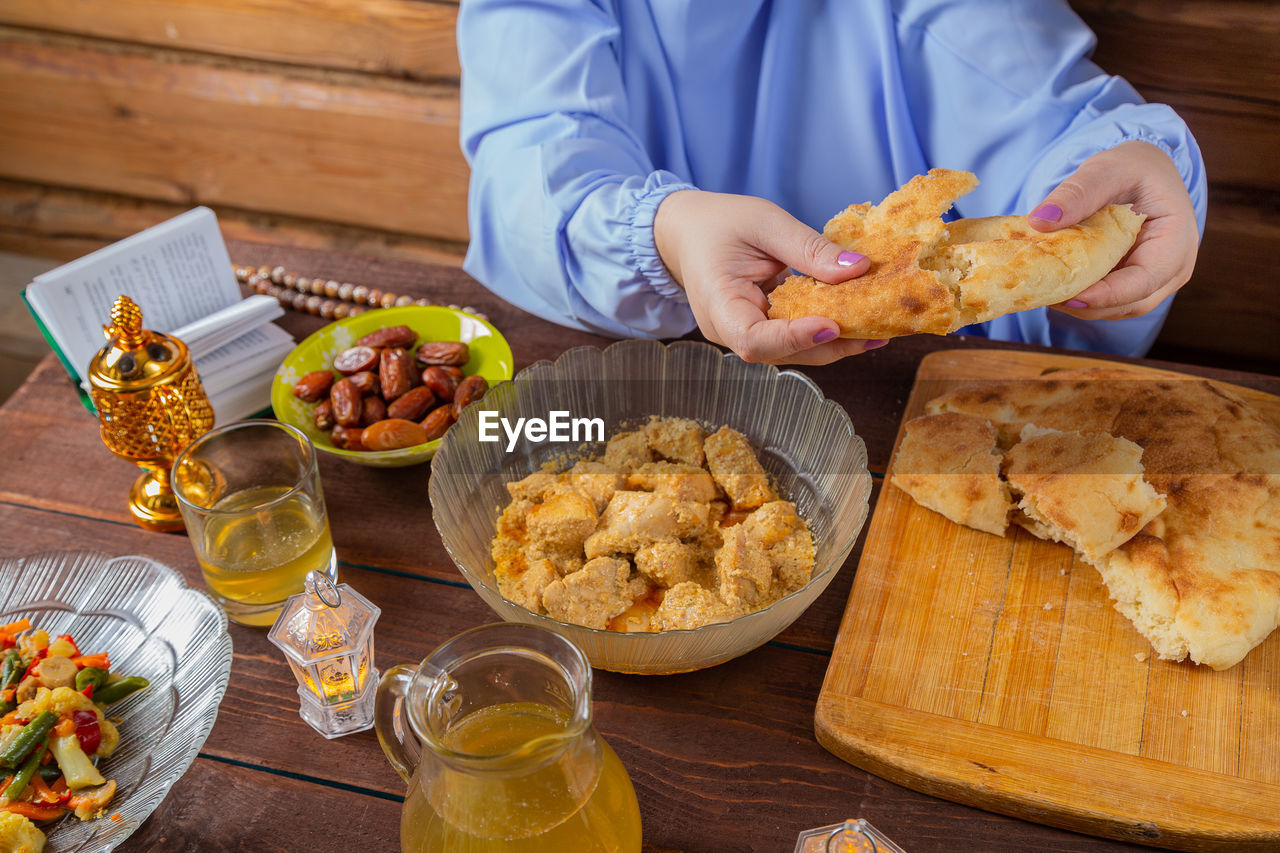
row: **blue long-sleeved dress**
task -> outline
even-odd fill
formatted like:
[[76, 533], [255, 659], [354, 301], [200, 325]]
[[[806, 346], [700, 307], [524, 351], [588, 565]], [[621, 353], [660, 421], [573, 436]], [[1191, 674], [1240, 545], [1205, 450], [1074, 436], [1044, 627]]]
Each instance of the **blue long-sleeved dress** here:
[[[657, 205], [674, 190], [693, 188], [766, 197], [819, 231], [830, 216], [853, 202], [878, 201], [913, 176], [934, 167], [968, 169], [982, 184], [956, 206], [961, 217], [1026, 213], [1089, 156], [1128, 140], [1144, 140], [1169, 153], [1188, 188], [1203, 232], [1206, 191], [1202, 156], [1184, 123], [1168, 106], [1144, 103], [1126, 80], [1106, 74], [1088, 59], [1095, 38], [1064, 1], [1040, 0], [464, 0], [457, 24], [462, 70], [462, 145], [471, 167], [467, 271], [500, 296], [547, 320], [616, 336], [677, 337], [696, 326], [687, 301], [656, 253], [652, 225]], [[1086, 322], [1042, 308], [1004, 317], [963, 330], [995, 338], [1133, 355], [1147, 351], [1168, 312], [1169, 300], [1140, 319]]]

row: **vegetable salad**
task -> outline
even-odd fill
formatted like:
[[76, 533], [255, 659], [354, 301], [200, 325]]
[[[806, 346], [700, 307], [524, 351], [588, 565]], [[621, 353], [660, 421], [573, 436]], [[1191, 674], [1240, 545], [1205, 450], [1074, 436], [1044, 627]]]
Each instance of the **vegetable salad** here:
[[84, 653], [70, 634], [53, 638], [24, 619], [0, 626], [0, 852], [41, 853], [46, 839], [35, 823], [55, 820], [72, 811], [82, 821], [102, 816], [116, 791], [116, 782], [103, 777], [94, 761], [111, 754], [120, 742], [117, 727], [105, 714], [103, 709], [148, 685], [146, 679], [112, 673], [108, 653]]

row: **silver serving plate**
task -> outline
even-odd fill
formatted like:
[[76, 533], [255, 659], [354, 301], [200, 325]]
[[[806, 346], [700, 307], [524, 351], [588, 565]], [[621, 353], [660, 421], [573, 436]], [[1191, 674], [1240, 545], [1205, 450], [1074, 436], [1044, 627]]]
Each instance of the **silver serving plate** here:
[[115, 557], [92, 551], [56, 551], [16, 558], [0, 558], [0, 624], [24, 617], [53, 636], [70, 632], [85, 653], [109, 652], [113, 672], [146, 677], [151, 686], [109, 707], [109, 717], [120, 717], [120, 747], [98, 765], [105, 776], [119, 785], [105, 817], [85, 822], [70, 816], [43, 828], [48, 838], [45, 853], [106, 853], [116, 848], [142, 824], [192, 763], [212, 727], [229, 678], [233, 650], [224, 613], [206, 593], [189, 588], [175, 570], [142, 556]]

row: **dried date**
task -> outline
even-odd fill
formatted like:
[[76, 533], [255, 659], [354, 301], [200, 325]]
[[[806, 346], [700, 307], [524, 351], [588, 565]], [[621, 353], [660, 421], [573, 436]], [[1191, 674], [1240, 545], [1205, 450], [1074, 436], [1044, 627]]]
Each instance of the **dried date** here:
[[437, 398], [445, 402], [451, 402], [453, 398], [459, 380], [446, 371], [444, 367], [438, 366], [429, 366], [422, 372], [422, 381], [424, 386], [431, 389]]
[[362, 410], [359, 425], [364, 428], [388, 417], [388, 406], [379, 396], [366, 396], [361, 400]]
[[361, 371], [348, 377], [361, 393], [367, 395], [381, 395], [381, 387], [377, 373], [370, 371]]
[[341, 449], [357, 451], [362, 451], [367, 448], [363, 443], [363, 429], [358, 427], [346, 427], [338, 423], [329, 435], [334, 446]]
[[379, 372], [383, 399], [389, 403], [407, 392], [413, 386], [412, 361], [406, 350], [399, 348], [382, 349]]
[[354, 346], [338, 354], [334, 360], [334, 368], [345, 375], [351, 375], [359, 372], [376, 370], [379, 362], [379, 352], [376, 348], [365, 346]]
[[434, 392], [426, 386], [420, 386], [411, 389], [387, 406], [386, 413], [388, 417], [392, 418], [416, 421], [424, 416], [432, 407], [436, 400]]
[[409, 348], [417, 339], [417, 333], [407, 326], [401, 326], [384, 327], [364, 336], [356, 342], [356, 346], [361, 346], [377, 348]]
[[428, 441], [435, 440], [443, 436], [454, 422], [453, 408], [451, 404], [444, 404], [430, 412], [421, 424], [425, 431]]
[[334, 382], [334, 375], [328, 370], [310, 372], [303, 376], [295, 385], [293, 389], [294, 396], [306, 402], [312, 403], [320, 401], [328, 394]]
[[354, 427], [358, 425], [363, 412], [362, 403], [362, 396], [354, 384], [349, 379], [345, 378], [335, 383], [332, 389], [330, 397], [334, 419], [338, 425], [346, 427]]
[[462, 412], [467, 406], [483, 397], [488, 388], [487, 380], [483, 376], [473, 375], [467, 377], [460, 382], [455, 392], [452, 404], [453, 408], [453, 414], [455, 421], [460, 418]]
[[469, 348], [467, 344], [459, 342], [441, 341], [423, 343], [417, 350], [416, 359], [419, 364], [439, 366], [460, 366], [470, 360]]
[[368, 450], [378, 451], [399, 449], [427, 442], [425, 429], [414, 421], [395, 418], [388, 418], [365, 428], [361, 441]]
[[333, 428], [336, 423], [334, 419], [331, 400], [325, 399], [319, 403], [313, 413], [313, 421], [317, 429], [327, 431]]

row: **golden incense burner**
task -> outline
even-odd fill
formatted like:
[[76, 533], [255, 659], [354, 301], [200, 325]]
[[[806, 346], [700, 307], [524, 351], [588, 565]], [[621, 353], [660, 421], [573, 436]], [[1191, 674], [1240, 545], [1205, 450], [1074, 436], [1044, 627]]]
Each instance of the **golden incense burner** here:
[[184, 525], [170, 482], [170, 469], [176, 456], [190, 441], [213, 427], [214, 415], [185, 344], [176, 338], [142, 328], [142, 311], [129, 297], [121, 295], [111, 309], [111, 324], [103, 328], [109, 343], [93, 358], [88, 373], [92, 399], [100, 417], [102, 440], [113, 453], [142, 467], [146, 472], [131, 486], [129, 507], [136, 523], [147, 529], [161, 531], [182, 530]]

